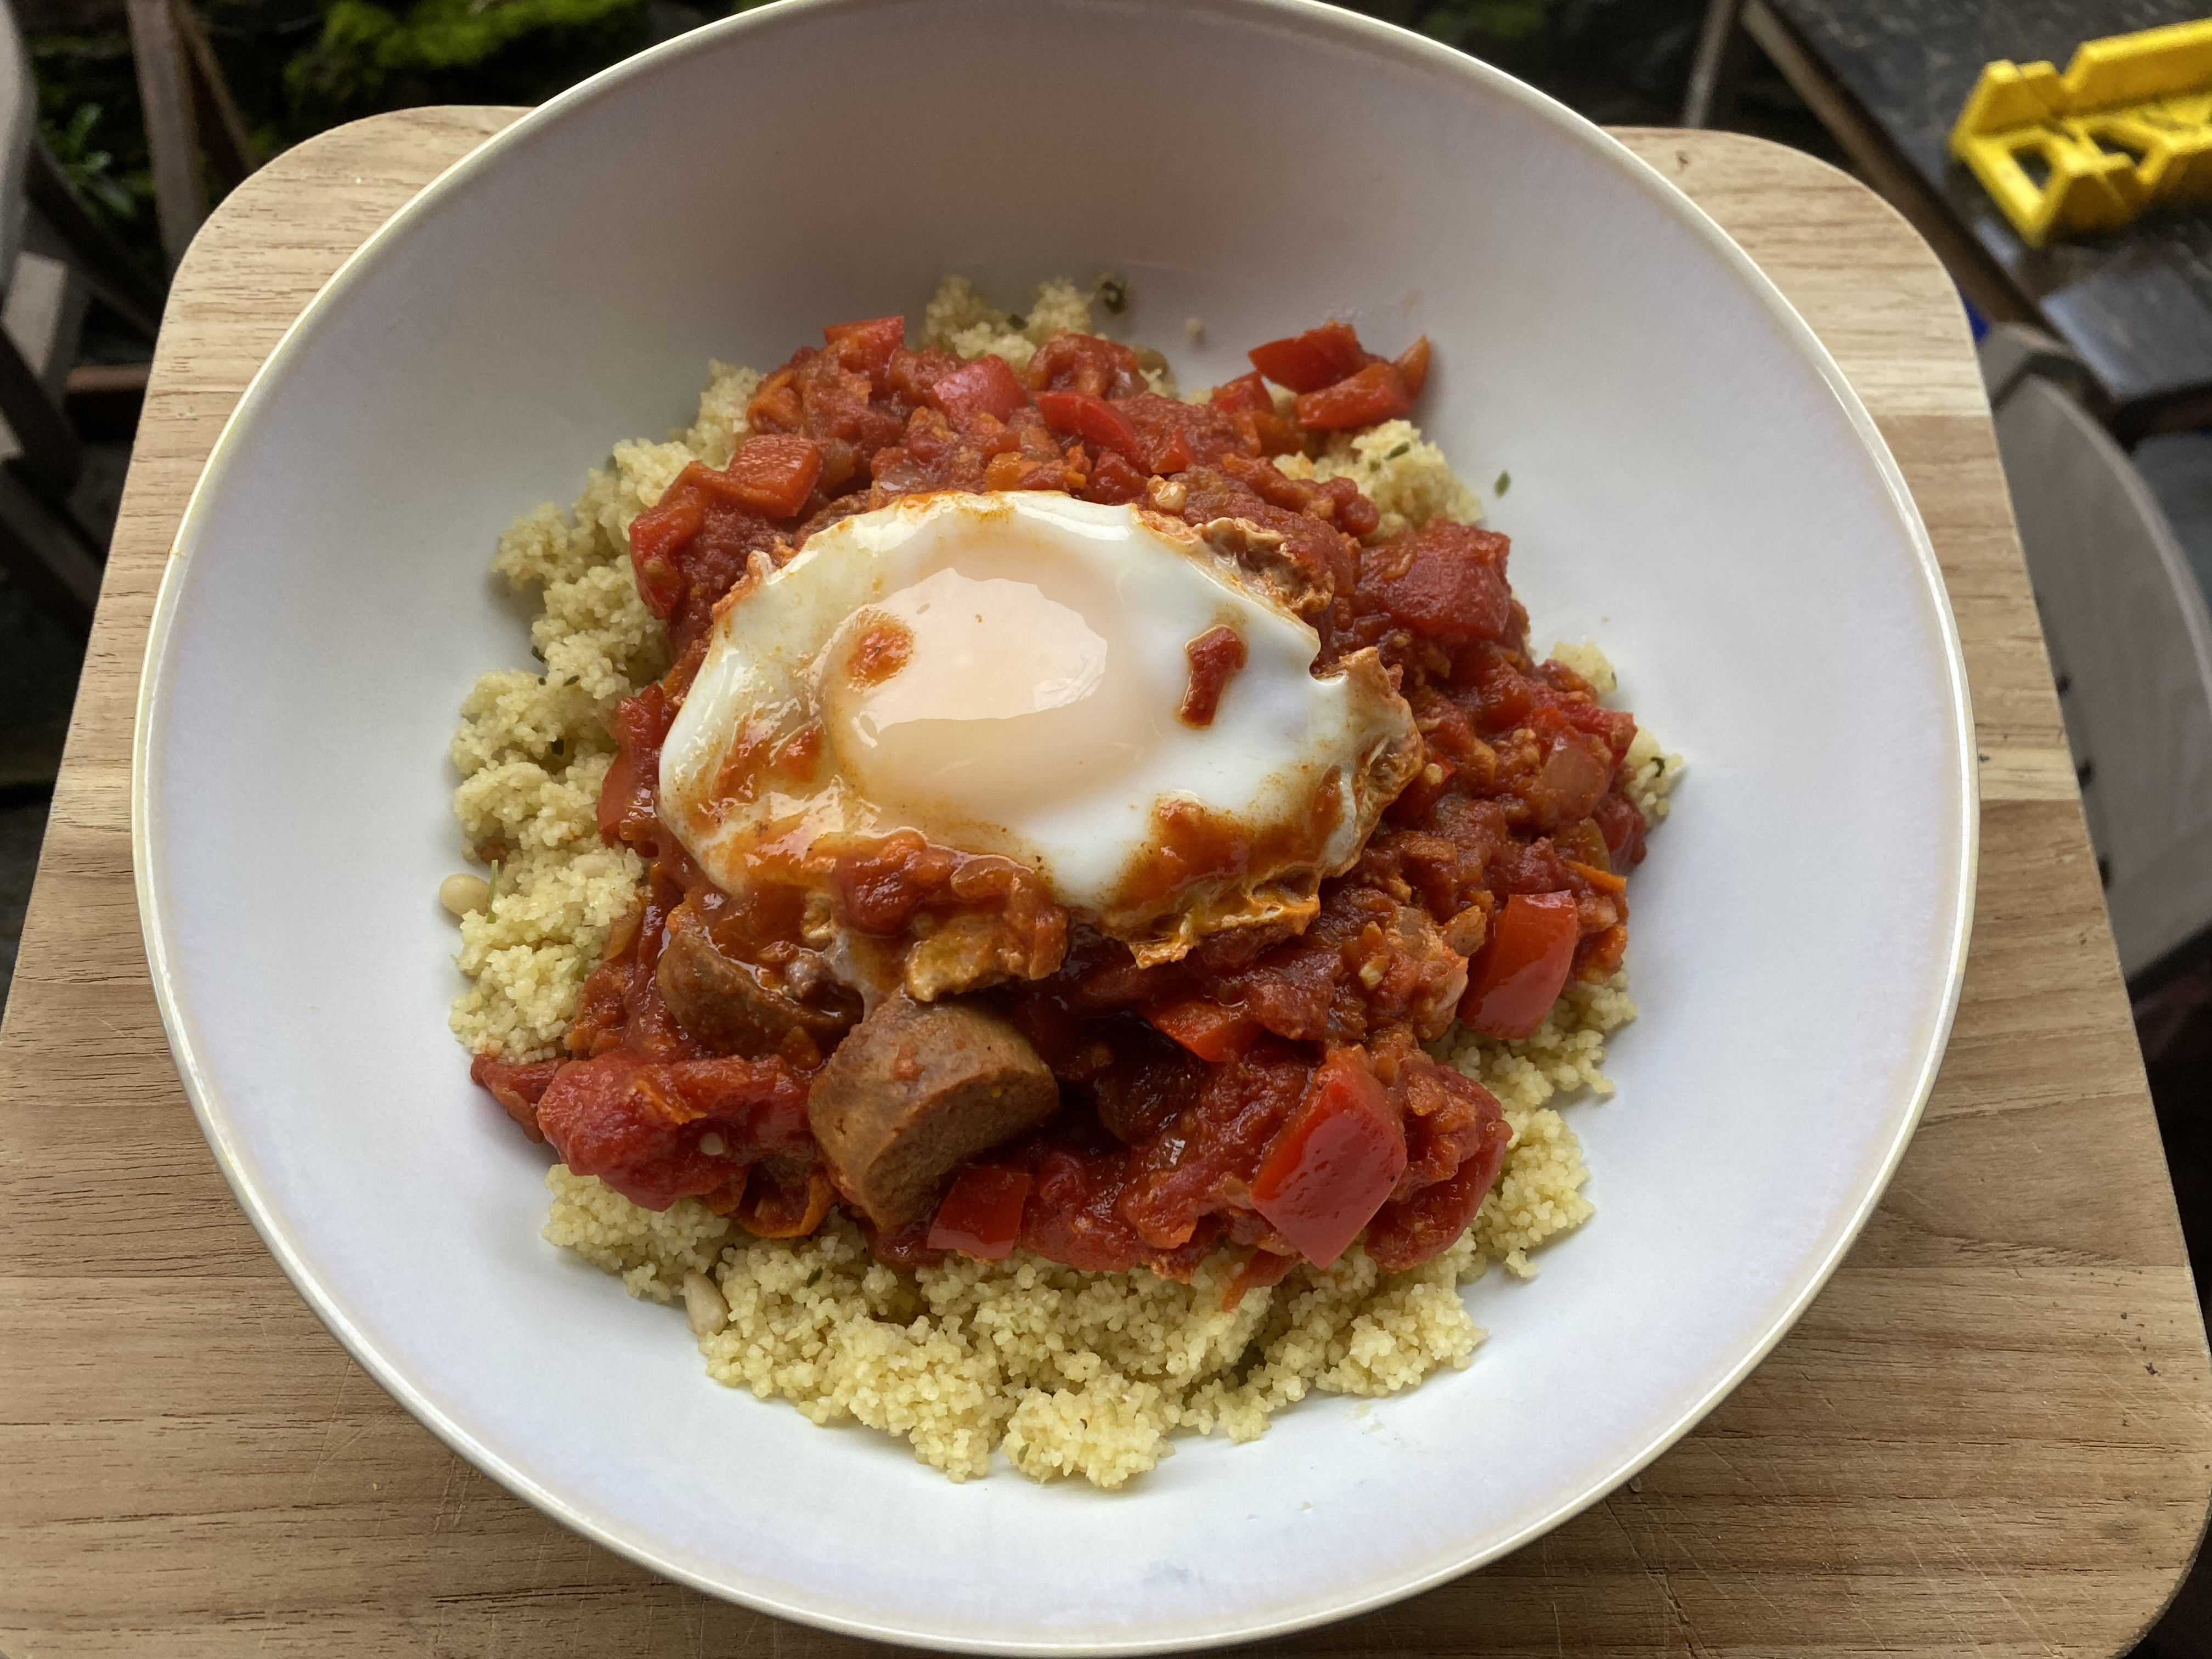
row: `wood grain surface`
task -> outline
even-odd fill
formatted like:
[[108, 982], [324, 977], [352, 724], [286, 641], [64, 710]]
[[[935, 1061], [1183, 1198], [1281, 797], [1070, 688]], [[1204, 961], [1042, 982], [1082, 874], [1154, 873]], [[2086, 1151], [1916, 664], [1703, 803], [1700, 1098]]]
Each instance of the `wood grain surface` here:
[[[1978, 922], [1957, 1027], [1925, 1122], [1869, 1230], [1790, 1337], [1701, 1427], [1631, 1485], [1522, 1553], [1407, 1604], [1278, 1645], [1310, 1654], [2113, 1654], [2154, 1618], [2195, 1550], [2212, 1486], [2212, 1394], [2204, 1340], [1965, 322], [1926, 247], [1869, 191], [1812, 159], [1741, 137], [1643, 131], [1624, 136], [1725, 225], [1798, 305], [1863, 394], [1908, 477], [1940, 553], [1966, 645], [1979, 728], [1984, 807]], [[0, 1643], [9, 1659], [75, 1656], [701, 1656], [830, 1654], [864, 1645], [772, 1620], [669, 1583], [561, 1529], [457, 1459], [383, 1395], [307, 1310], [246, 1223], [198, 1133], [174, 1074], [145, 975], [129, 860], [129, 762], [135, 691], [154, 593], [187, 491], [249, 374], [341, 258], [437, 171], [513, 118], [513, 112], [448, 108], [383, 117], [331, 133], [279, 158], [223, 204], [184, 261], [171, 301], [0, 1045]]]

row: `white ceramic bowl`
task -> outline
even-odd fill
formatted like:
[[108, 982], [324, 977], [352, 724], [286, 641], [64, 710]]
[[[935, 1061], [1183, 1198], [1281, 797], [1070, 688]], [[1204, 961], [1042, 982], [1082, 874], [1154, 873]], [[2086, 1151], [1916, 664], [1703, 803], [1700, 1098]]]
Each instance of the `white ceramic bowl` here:
[[[1401, 1597], [1522, 1544], [1616, 1485], [1698, 1419], [1778, 1339], [1855, 1236], [1910, 1133], [1946, 1036], [1968, 926], [1975, 820], [1964, 672], [1936, 566], [1893, 465], [1834, 365], [1772, 288], [1683, 198], [1595, 129], [1504, 76], [1414, 36], [1297, 0], [832, 0], [768, 8], [685, 37], [585, 84], [493, 140], [403, 211], [331, 283], [271, 358], [218, 447], [186, 517], [155, 618], [138, 726], [136, 850], [147, 942], [170, 1038], [204, 1127], [241, 1200], [301, 1291], [371, 1373], [447, 1443], [551, 1515], [665, 1573], [775, 1613], [869, 1636], [978, 1650], [1157, 1650], [1277, 1633]], [[1189, 385], [1238, 372], [1237, 348], [1335, 315], [1437, 344], [1425, 422], [1472, 480], [1513, 475], [1494, 512], [1541, 642], [1597, 635], [1620, 665], [1625, 700], [1691, 760], [1687, 782], [1637, 883], [1632, 974], [1644, 1018], [1614, 1040], [1615, 1103], [1577, 1109], [1599, 1212], [1525, 1286], [1493, 1274], [1469, 1291], [1489, 1339], [1471, 1367], [1375, 1406], [1315, 1398], [1245, 1448], [1200, 1439], [1118, 1495], [1000, 1475], [955, 1487], [886, 1437], [830, 1430], [708, 1382], [678, 1321], [539, 1242], [544, 1158], [473, 1093], [445, 1023], [455, 936], [432, 894], [459, 858], [444, 750], [462, 694], [482, 667], [527, 662], [524, 628], [485, 570], [496, 532], [520, 509], [572, 494], [613, 441], [687, 419], [709, 356], [769, 366], [827, 321], [916, 307], [947, 270], [1012, 295], [1046, 275], [1130, 276], [1129, 331], [1166, 348]]]

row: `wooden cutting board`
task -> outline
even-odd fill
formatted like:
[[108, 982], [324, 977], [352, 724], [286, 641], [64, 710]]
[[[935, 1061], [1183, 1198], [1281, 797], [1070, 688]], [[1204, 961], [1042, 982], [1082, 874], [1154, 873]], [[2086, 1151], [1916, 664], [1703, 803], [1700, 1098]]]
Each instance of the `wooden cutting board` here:
[[[1801, 155], [1739, 136], [1635, 131], [1622, 136], [1722, 222], [1796, 303], [1858, 387], [1904, 469], [1940, 554], [1965, 643], [1979, 732], [1984, 811], [1978, 921], [1956, 1030], [1925, 1121], [1872, 1225], [1790, 1337], [1705, 1424], [1636, 1481], [1516, 1556], [1398, 1607], [1280, 1644], [1308, 1653], [2114, 1653], [2154, 1617], [2193, 1552], [2212, 1490], [2212, 1393], [2204, 1339], [1963, 314], [1930, 253], [1891, 210], [1849, 178]], [[129, 853], [129, 763], [135, 694], [153, 597], [187, 492], [246, 380], [321, 282], [396, 207], [516, 112], [434, 108], [362, 121], [285, 154], [238, 190], [199, 234], [173, 288], [0, 1045], [0, 1648], [11, 1659], [56, 1656], [819, 1655], [863, 1645], [784, 1624], [669, 1583], [564, 1531], [459, 1461], [384, 1396], [307, 1311], [246, 1224], [193, 1125], [161, 1030], [142, 955]]]

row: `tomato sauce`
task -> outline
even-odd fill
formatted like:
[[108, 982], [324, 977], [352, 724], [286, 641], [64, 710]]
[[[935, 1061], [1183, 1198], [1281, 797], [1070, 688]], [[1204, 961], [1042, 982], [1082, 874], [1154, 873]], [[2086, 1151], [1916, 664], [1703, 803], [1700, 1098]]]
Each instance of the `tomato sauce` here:
[[[869, 1239], [881, 1260], [908, 1268], [954, 1249], [991, 1259], [1019, 1247], [1084, 1270], [1150, 1267], [1186, 1279], [1213, 1249], [1244, 1250], [1231, 1299], [1362, 1236], [1378, 1264], [1399, 1271], [1433, 1256], [1462, 1232], [1496, 1179], [1510, 1134], [1492, 1096], [1421, 1051], [1457, 1018], [1499, 1036], [1526, 1035], [1569, 980], [1611, 975], [1627, 943], [1626, 876], [1644, 857], [1644, 820], [1621, 786], [1636, 724], [1566, 666], [1531, 654], [1503, 534], [1440, 520], [1370, 546], [1380, 514], [1351, 481], [1293, 479], [1272, 463], [1325, 434], [1409, 413], [1429, 373], [1426, 340], [1385, 360], [1336, 323], [1254, 349], [1254, 370], [1191, 404], [1153, 394], [1131, 349], [1094, 336], [1059, 335], [1026, 368], [907, 348], [902, 319], [835, 325], [763, 381], [747, 410], [750, 434], [724, 470], [690, 465], [630, 532], [640, 593], [668, 631], [675, 667], [620, 706], [599, 828], [649, 861], [642, 908], [586, 980], [562, 1062], [477, 1061], [473, 1073], [525, 1131], [650, 1208], [695, 1195], [763, 1237], [796, 1237], [817, 1227], [837, 1200], [806, 1125], [805, 1092], [836, 1022], [787, 1033], [772, 1053], [715, 1054], [670, 1012], [656, 970], [672, 914], [685, 904], [721, 951], [789, 986], [824, 982], [826, 937], [903, 937], [920, 916], [988, 920], [973, 936], [1013, 977], [986, 993], [1033, 1043], [1060, 1082], [1061, 1110], [1039, 1131], [968, 1166], [933, 1218]], [[1347, 873], [1321, 884], [1318, 913], [1301, 933], [1216, 933], [1180, 960], [1140, 968], [1126, 946], [1072, 922], [1033, 872], [900, 836], [785, 850], [743, 904], [716, 890], [659, 822], [658, 753], [699, 665], [717, 608], [826, 526], [920, 491], [1042, 489], [1146, 507], [1203, 527], [1236, 520], [1235, 555], [1308, 617], [1322, 639], [1316, 674], [1371, 646], [1416, 715], [1425, 761]], [[1224, 629], [1192, 642], [1185, 720], [1205, 725], [1243, 661], [1243, 642]], [[1197, 823], [1162, 839], [1164, 860], [1231, 875], [1249, 854]], [[880, 629], [855, 646], [856, 678], [894, 671], [903, 641]], [[732, 791], [804, 759], [766, 750], [739, 763]], [[1286, 415], [1268, 383], [1295, 395]]]

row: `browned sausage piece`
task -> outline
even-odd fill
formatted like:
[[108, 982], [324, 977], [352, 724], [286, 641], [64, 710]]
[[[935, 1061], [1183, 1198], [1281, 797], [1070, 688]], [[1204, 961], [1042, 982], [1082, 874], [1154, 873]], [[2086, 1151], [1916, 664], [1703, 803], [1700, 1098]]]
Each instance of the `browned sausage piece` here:
[[802, 1030], [826, 1049], [851, 1024], [858, 1006], [840, 1001], [815, 1004], [800, 1001], [769, 982], [764, 970], [730, 957], [717, 949], [701, 920], [687, 902], [672, 912], [656, 970], [658, 987], [672, 1015], [690, 1036], [720, 1050], [756, 1059], [778, 1051], [787, 1034]]
[[981, 1006], [953, 1000], [921, 1005], [899, 994], [885, 1000], [851, 1031], [813, 1081], [809, 1104], [810, 1122], [838, 1188], [879, 1227], [896, 1230], [927, 1212], [948, 1176], [966, 1160], [1024, 1132], [1048, 1116], [1058, 1106], [1057, 1082], [1032, 1047], [1009, 1022]]

